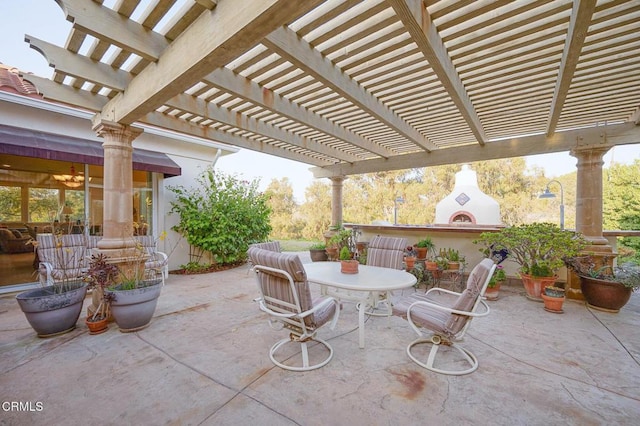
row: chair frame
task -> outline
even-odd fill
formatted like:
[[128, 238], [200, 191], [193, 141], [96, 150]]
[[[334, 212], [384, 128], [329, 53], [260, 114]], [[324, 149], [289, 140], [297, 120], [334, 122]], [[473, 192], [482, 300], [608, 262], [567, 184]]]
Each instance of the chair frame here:
[[[273, 317], [269, 321], [272, 328], [276, 328], [275, 324], [280, 323], [282, 327], [290, 330], [290, 336], [277, 342], [270, 348], [269, 355], [272, 362], [280, 368], [293, 371], [307, 371], [323, 367], [333, 358], [333, 348], [324, 340], [317, 337], [317, 328], [311, 330], [305, 323], [305, 318], [332, 303], [336, 305], [335, 312], [330, 323], [330, 328], [334, 329], [338, 319], [340, 310], [339, 302], [334, 297], [328, 297], [307, 311], [302, 310], [295, 282], [292, 277], [287, 271], [262, 265], [255, 265], [252, 269], [256, 274], [257, 282], [261, 297], [255, 299], [259, 304], [261, 310]], [[279, 275], [288, 280], [291, 293], [295, 299], [293, 304], [289, 302], [266, 295], [262, 292], [262, 288], [259, 276], [260, 272], [269, 272]], [[302, 367], [287, 365], [276, 359], [276, 352], [288, 342], [297, 342], [301, 344]], [[321, 362], [311, 365], [309, 363], [308, 343], [313, 341], [321, 344], [329, 350], [329, 355]], [[266, 305], [272, 302], [297, 311], [291, 312], [284, 309], [280, 312], [273, 310]]]
[[[484, 298], [485, 291], [497, 265], [494, 262], [470, 311], [461, 311], [438, 303], [432, 300], [419, 300], [411, 304], [407, 311], [407, 319], [411, 328], [420, 336], [410, 343], [406, 350], [408, 355], [415, 363], [428, 370], [447, 375], [463, 375], [473, 373], [478, 367], [478, 361], [475, 355], [467, 349], [457, 344], [464, 336], [473, 318], [486, 316], [490, 313], [490, 309]], [[440, 311], [467, 317], [465, 324], [454, 336], [448, 336], [443, 333], [430, 331], [428, 338], [421, 330], [428, 330], [415, 324], [411, 317], [411, 310], [421, 306], [426, 306]], [[434, 366], [440, 345], [449, 346], [461, 354], [463, 359], [470, 366], [462, 370], [443, 370]], [[426, 363], [412, 353], [412, 349], [418, 344], [432, 344]], [[422, 297], [426, 298], [433, 293], [442, 293], [458, 297], [463, 294], [442, 288], [434, 287], [426, 292]], [[484, 310], [480, 312], [476, 312], [481, 304]]]

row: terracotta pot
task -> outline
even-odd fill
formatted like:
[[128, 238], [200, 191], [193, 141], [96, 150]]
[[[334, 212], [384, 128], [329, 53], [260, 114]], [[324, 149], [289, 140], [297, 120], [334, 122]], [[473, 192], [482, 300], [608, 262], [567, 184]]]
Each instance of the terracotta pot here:
[[326, 252], [328, 256], [328, 259], [332, 261], [336, 260], [338, 256], [338, 249], [333, 247], [329, 248], [326, 248]]
[[433, 271], [438, 270], [438, 266], [436, 262], [432, 261], [426, 261], [425, 264], [425, 268], [428, 270]]
[[459, 270], [460, 268], [460, 262], [455, 262], [452, 261], [448, 262], [448, 269], [451, 270]]
[[565, 297], [554, 297], [548, 296], [543, 293], [540, 295], [544, 302], [544, 309], [549, 312], [556, 313], [562, 313], [564, 312], [562, 308]]
[[493, 287], [487, 287], [485, 294], [486, 299], [489, 300], [494, 301], [498, 299], [499, 292], [501, 284], [502, 283], [495, 283], [497, 284]]
[[588, 305], [595, 309], [613, 313], [617, 313], [628, 301], [631, 295], [631, 289], [626, 287], [619, 283], [584, 276], [580, 276], [581, 291]]
[[99, 319], [93, 320], [89, 317], [85, 319], [85, 323], [87, 326], [91, 335], [99, 334], [107, 331], [108, 327], [108, 319], [106, 318]]
[[415, 247], [414, 245], [414, 249], [416, 250], [418, 259], [425, 259], [427, 256], [428, 248], [426, 247]]
[[557, 279], [557, 276], [549, 277], [536, 277], [529, 275], [520, 273], [520, 276], [526, 291], [526, 295], [529, 299], [538, 301], [542, 301], [541, 296], [546, 286], [553, 286]]
[[414, 268], [415, 264], [416, 258], [412, 256], [407, 256], [406, 258], [405, 256], [405, 261], [406, 269], [408, 270]]
[[359, 263], [357, 260], [342, 260], [341, 263], [341, 272], [347, 274], [356, 274], [358, 273], [358, 269]]

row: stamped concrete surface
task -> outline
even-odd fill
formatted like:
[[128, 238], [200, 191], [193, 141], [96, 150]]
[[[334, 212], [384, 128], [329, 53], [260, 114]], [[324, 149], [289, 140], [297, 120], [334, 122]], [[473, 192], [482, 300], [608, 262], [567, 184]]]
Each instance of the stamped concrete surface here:
[[12, 294], [0, 297], [0, 425], [162, 425], [408, 425], [427, 424], [450, 425], [637, 425], [640, 419], [640, 292], [617, 315], [591, 310], [579, 302], [566, 302], [563, 315], [544, 312], [542, 304], [526, 299], [522, 287], [506, 287], [497, 301], [490, 302], [491, 315], [474, 320], [463, 344], [477, 356], [481, 365], [475, 373], [459, 377], [439, 375], [420, 368], [407, 357], [406, 346], [416, 337], [404, 319], [372, 317], [366, 321], [366, 349], [358, 349], [357, 315], [353, 304], [345, 303], [336, 329], [323, 328], [318, 335], [333, 345], [334, 357], [326, 367], [308, 372], [289, 372], [274, 366], [268, 358], [268, 348], [287, 333], [272, 329], [254, 301], [258, 289], [247, 265], [232, 270], [193, 276], [170, 275], [149, 328], [133, 333], [120, 333], [114, 323], [105, 334], [90, 336], [81, 317], [74, 332], [48, 339], [38, 339], [21, 312]]

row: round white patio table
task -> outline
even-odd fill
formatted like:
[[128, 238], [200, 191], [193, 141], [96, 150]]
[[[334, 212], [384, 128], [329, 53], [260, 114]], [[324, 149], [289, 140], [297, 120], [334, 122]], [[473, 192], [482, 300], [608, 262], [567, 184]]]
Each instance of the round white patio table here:
[[388, 268], [363, 265], [359, 265], [359, 272], [355, 274], [345, 274], [340, 271], [340, 262], [329, 262], [308, 263], [304, 265], [308, 281], [322, 286], [322, 293], [330, 295], [342, 300], [358, 302], [359, 328], [359, 347], [363, 349], [365, 345], [364, 330], [364, 318], [366, 310], [370, 307], [374, 307], [380, 293], [387, 293], [388, 314], [391, 315], [390, 292], [414, 286], [417, 280], [415, 276], [405, 271]]

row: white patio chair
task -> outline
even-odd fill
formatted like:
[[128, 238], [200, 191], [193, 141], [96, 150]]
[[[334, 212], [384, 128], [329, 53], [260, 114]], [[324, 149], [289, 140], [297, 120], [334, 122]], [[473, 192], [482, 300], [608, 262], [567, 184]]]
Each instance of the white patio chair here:
[[[462, 375], [471, 373], [478, 368], [477, 358], [468, 350], [457, 344], [463, 337], [473, 318], [488, 315], [490, 310], [483, 297], [491, 277], [496, 267], [492, 259], [483, 259], [471, 272], [467, 281], [466, 289], [460, 293], [436, 287], [431, 289], [424, 294], [415, 293], [396, 302], [393, 307], [393, 314], [407, 319], [412, 329], [420, 336], [408, 345], [407, 350], [408, 356], [415, 362], [422, 367], [438, 373], [450, 375]], [[460, 369], [440, 368], [435, 366], [438, 351], [442, 345], [448, 346], [462, 356], [461, 360], [465, 368]], [[421, 360], [412, 350], [418, 344], [432, 344], [426, 361]], [[435, 298], [439, 293], [450, 296], [448, 301], [439, 300]], [[452, 360], [448, 359], [449, 363], [459, 364], [460, 359]], [[427, 329], [430, 333], [425, 337], [421, 328]], [[476, 312], [480, 304], [484, 308], [482, 312]]]
[[[327, 342], [316, 337], [317, 331], [323, 325], [330, 322], [331, 330], [335, 327], [339, 314], [339, 303], [334, 297], [322, 296], [313, 301], [303, 264], [297, 255], [276, 252], [255, 247], [249, 247], [248, 256], [253, 265], [252, 269], [256, 274], [260, 296], [257, 300], [260, 305], [260, 309], [271, 316], [269, 321], [271, 326], [289, 330], [289, 337], [279, 341], [272, 346], [268, 354], [274, 364], [284, 369], [295, 371], [306, 371], [322, 367], [332, 359], [333, 349]], [[279, 350], [289, 342], [300, 343], [301, 364], [285, 363], [292, 356], [280, 361], [276, 356], [281, 357]], [[310, 363], [309, 350], [314, 349], [314, 356], [322, 344], [328, 351], [328, 355], [313, 364]], [[308, 346], [313, 341], [317, 342], [321, 345]]]

